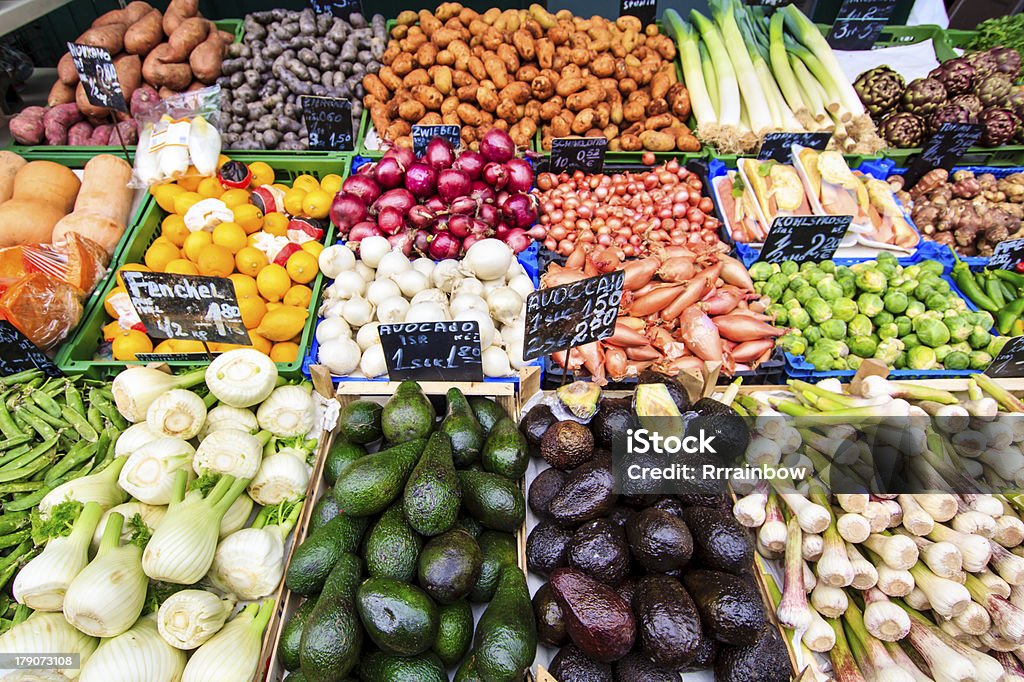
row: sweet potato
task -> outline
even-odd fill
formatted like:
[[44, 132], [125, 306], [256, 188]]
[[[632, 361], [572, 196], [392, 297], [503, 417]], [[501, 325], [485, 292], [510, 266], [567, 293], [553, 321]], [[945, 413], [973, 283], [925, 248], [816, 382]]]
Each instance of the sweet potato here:
[[173, 48], [168, 42], [156, 47], [146, 58], [142, 65], [142, 76], [145, 81], [158, 88], [165, 87], [172, 91], [177, 92], [184, 90], [191, 83], [193, 75], [189, 64], [178, 62], [172, 58]]
[[191, 17], [182, 21], [176, 29], [169, 35], [168, 42], [171, 48], [169, 54], [169, 61], [180, 62], [188, 61], [190, 55], [209, 35], [212, 24], [209, 20], [198, 17]]
[[171, 0], [164, 14], [162, 22], [162, 27], [164, 34], [170, 36], [185, 19], [198, 16], [198, 0]]
[[91, 28], [79, 36], [74, 42], [80, 44], [98, 47], [105, 49], [113, 56], [122, 51], [124, 46], [124, 37], [128, 27], [124, 24], [109, 24], [99, 27]]
[[47, 106], [52, 107], [70, 102], [74, 102], [75, 98], [75, 90], [73, 86], [66, 85], [59, 78], [54, 84], [51, 89], [47, 99]]
[[120, 24], [130, 25], [138, 21], [154, 8], [148, 3], [140, 0], [136, 0], [128, 4], [122, 9], [112, 10], [100, 16], [93, 22], [92, 27], [98, 27], [104, 25], [122, 23]]
[[213, 83], [220, 77], [224, 54], [225, 46], [221, 38], [217, 33], [213, 32], [191, 52], [188, 61], [195, 78], [203, 83], [208, 85]]
[[44, 128], [43, 119], [47, 111], [46, 107], [33, 106], [27, 108], [11, 119], [9, 126], [10, 132], [16, 143], [24, 145], [37, 145], [41, 143], [44, 137]]
[[125, 51], [131, 54], [146, 55], [164, 40], [162, 25], [162, 12], [154, 9], [130, 26], [125, 33], [124, 42]]
[[87, 146], [93, 130], [93, 126], [88, 121], [82, 120], [72, 125], [68, 130], [67, 143], [73, 146]]
[[70, 126], [82, 119], [82, 114], [76, 104], [72, 102], [59, 105], [51, 108], [43, 117], [44, 133], [47, 144], [52, 145], [68, 145], [68, 133]]
[[88, 144], [94, 146], [104, 146], [110, 144], [111, 137], [113, 132], [113, 126], [109, 124], [102, 124], [95, 127], [91, 136], [90, 136]]
[[160, 98], [156, 90], [151, 86], [147, 84], [141, 84], [132, 95], [129, 104], [130, 113], [135, 117], [143, 116], [152, 110], [159, 103]]
[[70, 53], [65, 53], [59, 61], [57, 67], [58, 79], [63, 83], [68, 86], [74, 87], [79, 82], [79, 77]]

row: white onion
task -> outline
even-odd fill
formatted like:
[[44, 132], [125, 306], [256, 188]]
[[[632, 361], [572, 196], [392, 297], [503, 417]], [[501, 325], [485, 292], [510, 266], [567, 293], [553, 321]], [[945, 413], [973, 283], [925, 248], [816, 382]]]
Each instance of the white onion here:
[[467, 251], [463, 260], [463, 268], [481, 280], [493, 280], [504, 277], [514, 259], [512, 251], [506, 244], [497, 239], [487, 238], [474, 243]]
[[509, 287], [499, 287], [488, 293], [487, 300], [492, 317], [503, 324], [510, 324], [519, 316], [524, 304], [523, 298], [513, 289]]
[[410, 304], [414, 305], [425, 302], [433, 302], [443, 306], [448, 304], [448, 297], [444, 292], [436, 288], [429, 288], [421, 291], [412, 297]]
[[375, 277], [375, 270], [363, 262], [358, 260], [355, 267], [356, 272], [362, 277], [365, 282], [371, 282]]
[[438, 304], [429, 302], [412, 305], [406, 315], [406, 323], [421, 322], [428, 322], [439, 321], [448, 319], [448, 315], [445, 309]]
[[451, 293], [458, 282], [462, 279], [462, 275], [459, 262], [451, 259], [446, 259], [437, 263], [434, 268], [431, 278], [434, 286], [447, 294]]
[[488, 312], [475, 309], [470, 309], [463, 312], [455, 314], [453, 319], [465, 321], [475, 321], [479, 324], [481, 347], [486, 348], [495, 344], [496, 331]]
[[347, 299], [357, 295], [363, 296], [366, 291], [366, 282], [359, 273], [353, 270], [349, 270], [339, 274], [338, 278], [328, 287], [329, 295]]
[[412, 267], [429, 278], [431, 277], [435, 267], [434, 263], [430, 258], [422, 257], [412, 261]]
[[368, 378], [374, 378], [385, 374], [387, 370], [383, 347], [378, 343], [371, 346], [364, 351], [359, 367], [364, 376]]
[[371, 282], [367, 288], [366, 297], [369, 301], [375, 305], [379, 305], [382, 301], [392, 297], [401, 296], [401, 291], [398, 285], [392, 280], [388, 278], [381, 278]]
[[467, 277], [454, 286], [453, 296], [472, 295], [481, 296], [484, 291], [484, 284], [474, 277]]
[[330, 317], [322, 320], [316, 329], [315, 336], [318, 343], [323, 343], [329, 340], [339, 338], [350, 338], [352, 333], [348, 324], [342, 317]]
[[426, 289], [428, 282], [427, 276], [417, 270], [411, 268], [393, 275], [390, 277], [399, 287], [402, 293], [407, 299]]
[[490, 293], [497, 289], [506, 287], [504, 277], [492, 280], [486, 280], [482, 282], [483, 287], [483, 291], [482, 295], [486, 298]]
[[337, 278], [342, 272], [349, 271], [355, 266], [355, 257], [352, 251], [345, 245], [333, 245], [323, 250], [318, 257], [318, 261], [319, 269], [328, 277], [332, 277]]
[[505, 278], [508, 280], [512, 280], [518, 276], [525, 275], [526, 271], [518, 260], [519, 259], [513, 258], [505, 274]]
[[490, 309], [486, 301], [478, 295], [468, 294], [470, 295], [462, 295], [454, 297], [451, 302], [449, 307], [454, 316], [469, 310], [479, 310], [490, 314]]
[[411, 264], [407, 257], [400, 251], [391, 251], [383, 256], [376, 268], [377, 272], [376, 275], [378, 279], [388, 277], [407, 270], [411, 269]]
[[332, 339], [320, 346], [318, 356], [319, 362], [325, 365], [334, 375], [349, 375], [359, 365], [361, 353], [357, 344], [350, 339]]
[[507, 343], [512, 343], [518, 340], [524, 339], [525, 335], [525, 325], [523, 321], [518, 319], [511, 324], [503, 325], [500, 330], [501, 338]]
[[482, 363], [484, 375], [488, 377], [501, 377], [510, 375], [512, 372], [509, 360], [509, 356], [500, 348], [496, 346], [490, 346], [485, 349], [482, 354]]
[[360, 296], [356, 296], [345, 302], [341, 309], [341, 313], [347, 323], [354, 327], [359, 327], [372, 321], [374, 314], [374, 307], [372, 303], [366, 299]]
[[525, 300], [529, 295], [535, 291], [535, 288], [531, 279], [526, 274], [521, 274], [511, 278], [508, 283], [508, 287], [514, 290]]
[[377, 308], [377, 318], [379, 322], [389, 324], [402, 323], [410, 306], [407, 300], [399, 296], [392, 296], [382, 301]]
[[359, 255], [361, 261], [371, 268], [377, 268], [382, 258], [391, 251], [391, 245], [385, 237], [379, 236], [372, 236], [362, 239], [359, 243]]
[[356, 343], [364, 351], [373, 345], [380, 343], [378, 330], [379, 322], [371, 322], [360, 329], [355, 338]]
[[530, 365], [533, 361], [523, 359], [523, 354], [524, 338], [520, 337], [515, 339], [506, 339], [507, 343], [506, 350], [510, 364], [512, 368], [518, 370]]

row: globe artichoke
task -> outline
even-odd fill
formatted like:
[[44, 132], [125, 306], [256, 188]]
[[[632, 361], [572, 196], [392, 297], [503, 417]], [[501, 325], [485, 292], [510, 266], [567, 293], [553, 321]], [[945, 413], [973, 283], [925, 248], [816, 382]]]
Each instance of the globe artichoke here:
[[991, 107], [1001, 107], [1012, 91], [1013, 87], [1013, 83], [1010, 77], [1001, 73], [994, 73], [977, 80], [975, 87], [975, 93], [986, 108]]
[[926, 127], [924, 119], [917, 115], [906, 112], [896, 112], [886, 117], [880, 124], [880, 133], [890, 146], [898, 148], [907, 148], [919, 146], [923, 140], [926, 132]]
[[963, 106], [951, 103], [946, 103], [938, 108], [928, 119], [928, 130], [932, 133], [937, 132], [942, 125], [948, 123], [970, 123], [974, 118], [970, 111]]
[[939, 80], [946, 89], [947, 96], [954, 96], [970, 92], [975, 78], [976, 70], [962, 57], [944, 62], [938, 67], [929, 73], [929, 77]]
[[998, 71], [998, 62], [993, 54], [989, 51], [977, 52], [968, 54], [964, 57], [970, 65], [974, 67], [977, 73], [976, 78], [980, 78], [989, 75]]
[[1008, 109], [994, 108], [985, 110], [981, 117], [980, 122], [983, 126], [983, 132], [978, 144], [987, 147], [996, 147], [1004, 145], [1014, 139], [1021, 124], [1021, 119]]
[[1008, 75], [1015, 82], [1020, 74], [1022, 62], [1020, 53], [1016, 49], [1005, 47], [997, 47], [989, 50], [990, 55], [995, 59], [996, 65], [996, 70], [1000, 73]]
[[983, 112], [984, 106], [975, 94], [958, 95], [949, 100], [949, 103], [958, 105], [966, 108], [972, 117], [972, 122]]
[[1014, 86], [1009, 95], [1004, 102], [1004, 108], [1009, 109], [1024, 121], [1024, 86]]
[[934, 78], [920, 78], [914, 80], [908, 85], [901, 98], [901, 104], [903, 111], [919, 116], [927, 116], [934, 112], [946, 99], [946, 90], [942, 83]]
[[878, 117], [893, 109], [897, 105], [905, 87], [905, 81], [900, 74], [887, 66], [879, 66], [860, 74], [854, 82], [854, 88], [868, 112], [873, 116]]

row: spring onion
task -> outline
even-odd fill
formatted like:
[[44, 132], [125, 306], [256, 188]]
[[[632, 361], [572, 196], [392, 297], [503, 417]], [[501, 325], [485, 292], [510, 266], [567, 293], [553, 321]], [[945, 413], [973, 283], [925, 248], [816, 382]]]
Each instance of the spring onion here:
[[780, 623], [794, 630], [802, 630], [809, 625], [811, 618], [808, 607], [803, 581], [802, 534], [801, 528], [795, 516], [791, 516], [787, 525], [787, 536], [785, 550], [785, 570], [783, 594], [777, 610], [777, 615]]

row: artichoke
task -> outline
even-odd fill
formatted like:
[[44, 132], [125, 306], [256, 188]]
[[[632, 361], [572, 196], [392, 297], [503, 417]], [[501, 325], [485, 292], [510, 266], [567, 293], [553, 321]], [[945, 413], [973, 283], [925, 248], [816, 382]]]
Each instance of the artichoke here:
[[944, 123], [971, 123], [974, 118], [970, 111], [961, 105], [950, 103], [946, 103], [939, 107], [928, 119], [928, 129], [930, 133], [936, 133]]
[[1014, 86], [1009, 95], [1004, 102], [1004, 107], [1010, 110], [1024, 121], [1024, 86]]
[[964, 57], [970, 65], [974, 67], [976, 71], [976, 79], [998, 72], [998, 63], [994, 55], [988, 51], [969, 53]]
[[949, 103], [958, 105], [966, 108], [972, 117], [972, 122], [983, 112], [984, 106], [978, 97], [973, 94], [958, 95], [949, 100]]
[[1016, 81], [1021, 69], [1021, 54], [1015, 49], [1007, 47], [997, 47], [988, 50], [989, 54], [995, 59], [997, 72], [1010, 76], [1011, 80]]
[[1016, 137], [1018, 129], [1021, 125], [1021, 120], [1016, 114], [1006, 109], [992, 108], [986, 110], [981, 117], [980, 122], [983, 126], [983, 132], [978, 144], [985, 147], [997, 147], [1007, 144]]
[[977, 80], [975, 87], [975, 93], [985, 107], [1001, 107], [1012, 91], [1013, 87], [1013, 83], [1010, 77], [1004, 74], [998, 73], [994, 73]]
[[923, 140], [926, 130], [924, 119], [914, 114], [906, 112], [896, 112], [886, 117], [880, 124], [880, 133], [890, 146], [898, 148], [907, 148], [919, 146]]
[[905, 82], [902, 76], [888, 66], [879, 66], [860, 74], [854, 82], [854, 88], [868, 112], [873, 116], [878, 117], [891, 110], [898, 104], [899, 100], [905, 89]]
[[920, 78], [914, 80], [908, 85], [901, 98], [902, 109], [906, 112], [919, 116], [927, 116], [934, 112], [946, 99], [946, 90], [942, 83], [934, 78]]
[[954, 96], [971, 92], [976, 72], [975, 68], [962, 58], [945, 61], [929, 73], [929, 77], [939, 80], [946, 89], [947, 96]]

